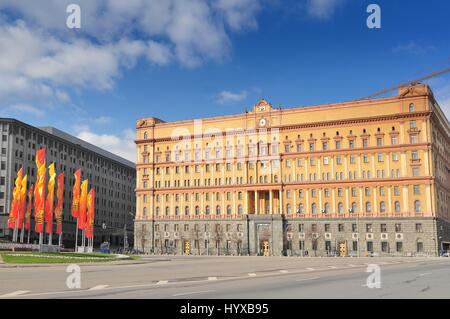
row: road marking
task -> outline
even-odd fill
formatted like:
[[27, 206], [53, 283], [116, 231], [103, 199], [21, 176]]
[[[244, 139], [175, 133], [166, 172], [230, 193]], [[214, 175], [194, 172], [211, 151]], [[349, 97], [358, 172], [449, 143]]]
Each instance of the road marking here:
[[5, 294], [0, 296], [0, 298], [6, 298], [20, 296], [30, 292], [32, 291], [22, 290], [18, 290], [20, 291], [16, 291], [11, 293]]
[[350, 267], [357, 267], [357, 265], [351, 264], [347, 265]]
[[257, 275], [254, 273], [248, 273], [248, 275], [252, 277]]
[[311, 271], [316, 269], [312, 268], [309, 268], [311, 267], [305, 269]]
[[328, 266], [328, 268], [332, 269], [336, 269], [339, 267], [333, 266]]
[[288, 273], [288, 271], [286, 270], [280, 270], [280, 273]]
[[212, 281], [213, 280], [217, 280], [217, 277], [208, 277], [208, 280]]
[[424, 276], [430, 275], [433, 273], [429, 272], [428, 273], [424, 273], [417, 276], [419, 277], [423, 277]]
[[180, 296], [188, 295], [197, 294], [204, 293], [215, 292], [215, 290], [204, 290], [206, 291], [202, 291], [190, 292], [182, 293], [171, 295], [175, 297]]
[[95, 290], [99, 290], [104, 289], [108, 287], [108, 285], [98, 285], [96, 286], [95, 286], [89, 289], [91, 291]]
[[313, 280], [321, 278], [319, 277], [310, 277], [312, 278], [307, 278], [295, 280], [295, 281], [299, 282]]
[[159, 281], [156, 283], [157, 285], [166, 284], [169, 282], [165, 280], [161, 281]]

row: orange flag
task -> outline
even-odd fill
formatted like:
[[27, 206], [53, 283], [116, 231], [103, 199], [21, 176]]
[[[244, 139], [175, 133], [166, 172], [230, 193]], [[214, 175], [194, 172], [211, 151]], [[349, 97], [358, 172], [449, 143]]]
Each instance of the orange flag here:
[[32, 185], [31, 185], [28, 191], [28, 202], [25, 215], [25, 229], [28, 230], [30, 229], [31, 221], [31, 216], [32, 202], [34, 186]]
[[37, 151], [36, 155], [36, 159], [37, 175], [34, 193], [34, 198], [35, 220], [35, 230], [38, 234], [43, 232], [44, 215], [45, 195], [46, 173], [46, 148], [42, 148]]
[[58, 235], [62, 233], [62, 227], [63, 207], [63, 203], [64, 197], [63, 199], [64, 191], [64, 172], [63, 172], [58, 175], [57, 182], [58, 182], [57, 187], [57, 204], [55, 210], [55, 215], [56, 223], [57, 227], [56, 232]]
[[78, 218], [79, 214], [80, 193], [81, 181], [81, 169], [78, 169], [74, 174], [75, 179], [73, 189], [72, 208], [71, 206], [72, 215], [74, 218]]
[[22, 179], [20, 197], [20, 201], [18, 215], [18, 228], [22, 229], [24, 225], [25, 211], [26, 207], [27, 187], [27, 175], [25, 175]]
[[78, 224], [80, 229], [84, 230], [86, 225], [86, 215], [87, 203], [88, 185], [88, 181], [87, 179], [82, 182], [81, 186], [81, 190], [79, 208]]
[[54, 202], [54, 197], [55, 181], [56, 175], [54, 165], [54, 163], [53, 163], [49, 165], [49, 171], [48, 192], [45, 207], [45, 213], [46, 233], [50, 235], [53, 231], [53, 224]]
[[87, 209], [86, 230], [86, 237], [89, 238], [93, 238], [94, 236], [94, 225], [95, 205], [95, 198], [96, 192], [94, 187], [93, 189], [91, 189], [87, 197]]
[[21, 187], [22, 181], [22, 169], [21, 167], [17, 173], [17, 176], [15, 182], [15, 186], [13, 192], [13, 198], [11, 204], [10, 212], [8, 220], [8, 228], [13, 229], [15, 228], [17, 219], [19, 214], [20, 202]]

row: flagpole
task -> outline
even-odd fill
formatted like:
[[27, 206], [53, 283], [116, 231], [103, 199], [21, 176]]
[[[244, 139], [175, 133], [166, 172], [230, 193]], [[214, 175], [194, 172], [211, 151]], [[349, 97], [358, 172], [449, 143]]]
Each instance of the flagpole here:
[[29, 245], [30, 241], [30, 234], [31, 228], [31, 224], [30, 222], [30, 226], [28, 230], [28, 235], [27, 242]]
[[15, 224], [15, 226], [13, 236], [13, 242], [17, 242], [18, 236], [18, 219], [16, 219]]
[[20, 238], [20, 243], [23, 243], [24, 238], [25, 224], [25, 218], [22, 224], [22, 226]]
[[48, 241], [48, 245], [52, 245], [52, 233], [50, 233], [49, 236]]
[[79, 251], [78, 250], [77, 247], [78, 249], [78, 216], [77, 218], [76, 229], [76, 233], [75, 248], [75, 252]]
[[61, 248], [62, 244], [62, 233], [59, 234], [59, 238], [58, 243], [60, 244], [58, 244]]

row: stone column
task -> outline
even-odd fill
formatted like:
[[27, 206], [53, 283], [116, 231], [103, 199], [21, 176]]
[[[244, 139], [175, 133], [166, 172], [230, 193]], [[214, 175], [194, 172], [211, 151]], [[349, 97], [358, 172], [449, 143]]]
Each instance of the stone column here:
[[259, 200], [258, 196], [258, 192], [259, 191], [255, 190], [254, 195], [254, 199], [255, 215], [259, 214], [259, 205], [258, 200]]
[[268, 191], [271, 193], [269, 193], [270, 199], [269, 198], [270, 203], [270, 208], [269, 213], [272, 214], [273, 214], [273, 192], [272, 190]]

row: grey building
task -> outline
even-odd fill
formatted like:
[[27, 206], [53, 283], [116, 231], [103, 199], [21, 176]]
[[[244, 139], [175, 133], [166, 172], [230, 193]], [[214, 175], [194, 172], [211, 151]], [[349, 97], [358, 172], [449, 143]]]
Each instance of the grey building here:
[[[63, 244], [67, 247], [73, 246], [75, 241], [76, 220], [71, 216], [72, 191], [74, 180], [74, 172], [80, 167], [82, 172], [82, 179], [89, 179], [89, 188], [96, 187], [95, 232], [95, 244], [106, 241], [115, 246], [122, 245], [126, 233], [131, 244], [133, 236], [133, 221], [135, 209], [135, 164], [98, 147], [52, 127], [37, 128], [14, 119], [0, 118], [0, 234], [0, 238], [8, 238], [12, 237], [12, 231], [7, 228], [7, 223], [16, 173], [19, 168], [23, 166], [24, 174], [28, 174], [28, 185], [34, 184], [36, 177], [35, 155], [37, 150], [42, 147], [47, 147], [47, 166], [54, 161], [57, 174], [65, 172], [65, 186], [63, 212]], [[32, 241], [38, 236], [32, 232]], [[32, 231], [34, 228], [34, 220], [32, 220]]]
[[347, 219], [331, 219], [323, 218], [319, 219], [289, 218], [284, 215], [245, 215], [238, 219], [209, 219], [168, 221], [136, 222], [135, 227], [136, 240], [135, 245], [138, 249], [148, 253], [163, 254], [218, 255], [252, 255], [295, 256], [365, 256], [370, 252], [375, 252], [381, 256], [433, 256], [437, 254], [436, 233], [447, 234], [438, 220], [431, 218], [379, 219], [375, 218]]

